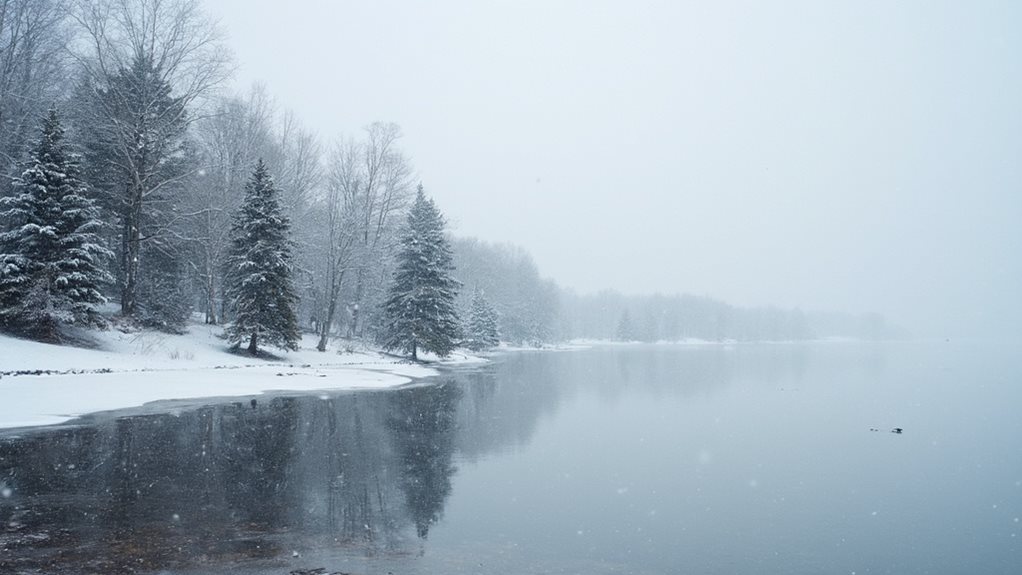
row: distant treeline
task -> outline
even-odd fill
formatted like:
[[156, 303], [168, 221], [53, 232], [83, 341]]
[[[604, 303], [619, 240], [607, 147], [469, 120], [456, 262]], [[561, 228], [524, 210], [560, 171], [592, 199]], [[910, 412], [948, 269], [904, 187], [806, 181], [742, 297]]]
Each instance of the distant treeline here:
[[463, 282], [461, 301], [462, 317], [468, 317], [468, 310], [474, 290], [479, 289], [494, 306], [498, 314], [499, 332], [502, 340], [517, 343], [536, 344], [559, 339], [560, 299], [561, 289], [551, 280], [542, 278], [532, 258], [525, 250], [512, 245], [488, 243], [474, 238], [456, 238], [451, 242], [454, 253], [455, 276]]
[[604, 291], [594, 295], [580, 295], [569, 292], [562, 293], [561, 331], [567, 337], [651, 342], [696, 339], [715, 341], [731, 340], [742, 341], [794, 341], [841, 337], [869, 340], [903, 338], [905, 334], [903, 330], [887, 324], [883, 316], [876, 314], [855, 315], [825, 312], [805, 312], [799, 309], [784, 309], [773, 307], [741, 308], [709, 297], [688, 295], [660, 295], [628, 296], [612, 291]]
[[714, 341], [801, 341], [828, 338], [850, 338], [864, 340], [899, 339], [908, 336], [903, 329], [889, 324], [881, 314], [850, 314], [769, 307], [746, 308], [734, 306], [706, 296], [680, 295], [655, 295], [629, 296], [610, 290], [584, 295], [560, 287], [552, 280], [543, 278], [531, 256], [522, 247], [490, 243], [473, 238], [453, 238], [452, 243], [455, 257], [456, 275], [464, 284], [460, 301], [461, 315], [467, 317], [472, 295], [476, 289], [481, 290], [498, 311], [500, 336], [504, 341], [532, 344], [581, 338], [649, 342], [695, 339]]

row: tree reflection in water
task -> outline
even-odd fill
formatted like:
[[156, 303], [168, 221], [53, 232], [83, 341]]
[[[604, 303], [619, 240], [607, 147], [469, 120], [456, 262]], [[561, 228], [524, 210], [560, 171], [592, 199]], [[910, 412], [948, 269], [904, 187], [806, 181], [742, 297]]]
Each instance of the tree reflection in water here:
[[456, 414], [462, 393], [456, 384], [447, 383], [382, 393], [353, 393], [319, 397], [283, 397], [186, 409], [178, 413], [125, 416], [62, 429], [40, 430], [0, 438], [0, 486], [8, 496], [0, 500], [0, 573], [39, 571], [120, 573], [211, 566], [243, 559], [285, 557], [298, 550], [331, 546], [359, 548], [367, 552], [399, 550], [416, 536], [423, 538], [439, 518], [450, 491]]
[[451, 478], [455, 470], [452, 460], [456, 422], [456, 409], [462, 391], [454, 384], [443, 384], [435, 386], [421, 387], [398, 392], [392, 396], [393, 416], [388, 420], [400, 466], [400, 486], [404, 493], [408, 510], [419, 537], [426, 540], [430, 526], [436, 523], [441, 516], [444, 504], [451, 491]]

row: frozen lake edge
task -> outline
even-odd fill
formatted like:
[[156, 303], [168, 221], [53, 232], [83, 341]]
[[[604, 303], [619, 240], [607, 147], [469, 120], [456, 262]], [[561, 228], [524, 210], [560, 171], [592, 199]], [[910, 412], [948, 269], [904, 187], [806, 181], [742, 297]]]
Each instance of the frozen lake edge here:
[[149, 332], [127, 333], [116, 331], [94, 332], [96, 349], [52, 345], [0, 335], [0, 383], [0, 429], [16, 429], [63, 424], [88, 414], [143, 407], [155, 402], [208, 400], [290, 392], [310, 393], [397, 388], [439, 374], [438, 367], [484, 363], [487, 359], [458, 352], [443, 360], [415, 363], [372, 349], [316, 352], [314, 336], [305, 336], [298, 351], [280, 355], [278, 360], [264, 360], [230, 352], [219, 336], [220, 327], [192, 324], [188, 333], [177, 335]]

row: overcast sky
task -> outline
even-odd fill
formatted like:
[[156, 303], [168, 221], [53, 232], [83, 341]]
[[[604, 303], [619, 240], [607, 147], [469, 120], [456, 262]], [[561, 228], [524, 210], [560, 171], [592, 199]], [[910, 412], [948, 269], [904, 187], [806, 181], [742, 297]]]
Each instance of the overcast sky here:
[[612, 288], [631, 293], [705, 293], [737, 304], [880, 312], [920, 333], [966, 335], [988, 327], [1018, 333], [1022, 313], [1022, 2], [802, 2], [474, 1], [206, 0], [211, 13], [222, 21], [239, 65], [238, 90], [258, 81], [327, 141], [378, 120], [398, 122], [418, 174], [459, 234], [519, 244], [531, 251], [544, 274], [581, 292]]

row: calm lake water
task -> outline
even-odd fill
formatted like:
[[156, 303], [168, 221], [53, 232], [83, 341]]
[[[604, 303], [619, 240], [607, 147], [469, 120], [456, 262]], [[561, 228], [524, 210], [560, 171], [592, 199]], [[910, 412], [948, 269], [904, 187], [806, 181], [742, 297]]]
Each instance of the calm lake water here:
[[72, 426], [0, 434], [0, 573], [319, 573], [468, 574], [551, 573], [1022, 574], [1022, 354], [1009, 345], [944, 343], [601, 347], [583, 351], [509, 354], [482, 368], [452, 372], [423, 385], [398, 391], [293, 395], [211, 404], [166, 403], [138, 412], [100, 414]]

